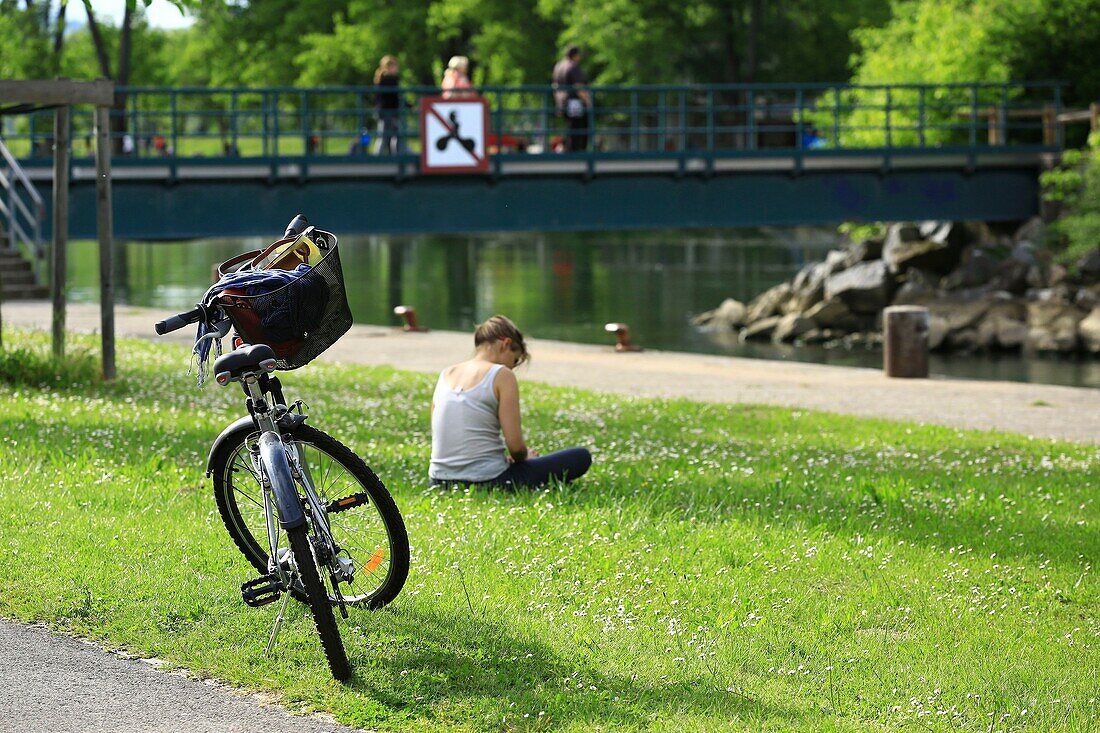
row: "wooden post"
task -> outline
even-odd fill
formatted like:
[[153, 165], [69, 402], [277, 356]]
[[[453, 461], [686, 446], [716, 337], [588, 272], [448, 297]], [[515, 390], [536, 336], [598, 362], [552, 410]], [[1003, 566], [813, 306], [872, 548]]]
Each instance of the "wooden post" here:
[[55, 110], [54, 141], [53, 225], [53, 239], [51, 255], [52, 337], [52, 351], [55, 359], [63, 359], [65, 350], [66, 266], [66, 255], [68, 231], [69, 196], [69, 127], [70, 109], [68, 105], [63, 104]]
[[1042, 111], [1043, 143], [1048, 146], [1056, 144], [1056, 132], [1057, 116], [1055, 108], [1051, 105], [1045, 105]]
[[1089, 104], [1090, 122], [1090, 132], [1100, 132], [1100, 103], [1094, 102]]
[[884, 310], [884, 369], [886, 377], [909, 378], [926, 378], [928, 374], [928, 350], [929, 311], [925, 308], [918, 306], [891, 306]]
[[97, 236], [99, 249], [102, 364], [104, 381], [114, 379], [116, 375], [113, 270], [112, 214], [110, 168], [109, 107], [97, 106], [95, 112], [96, 206]]

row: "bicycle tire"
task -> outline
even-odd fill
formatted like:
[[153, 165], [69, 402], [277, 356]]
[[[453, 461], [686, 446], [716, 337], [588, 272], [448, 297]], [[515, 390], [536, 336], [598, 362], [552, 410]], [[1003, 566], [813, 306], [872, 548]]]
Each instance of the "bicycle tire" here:
[[308, 605], [313, 615], [316, 629], [321, 641], [322, 647], [334, 678], [340, 681], [346, 681], [351, 675], [351, 669], [327, 593], [319, 572], [318, 567], [305, 526], [301, 526], [287, 530], [287, 536], [299, 578], [304, 586]]
[[[370, 593], [351, 596], [342, 593], [346, 604], [374, 609], [384, 607], [399, 594], [408, 576], [410, 553], [406, 528], [394, 500], [380, 480], [361, 458], [333, 437], [311, 426], [302, 424], [283, 435], [290, 442], [312, 446], [342, 468], [370, 498], [363, 511], [373, 507], [385, 532], [388, 544], [386, 574]], [[247, 442], [260, 434], [251, 426], [245, 426], [222, 442], [211, 462], [215, 500], [224, 524], [235, 544], [250, 563], [262, 574], [268, 572], [268, 560], [266, 526], [261, 522], [262, 510], [259, 491], [259, 478], [254, 474], [248, 461]], [[252, 480], [244, 482], [257, 492], [254, 496], [234, 478], [243, 470], [252, 475]], [[330, 514], [334, 536], [338, 534], [338, 525]], [[246, 520], [242, 505], [249, 509], [251, 516]], [[301, 593], [296, 591], [295, 598], [305, 601]], [[330, 602], [337, 603], [336, 595], [330, 595]]]

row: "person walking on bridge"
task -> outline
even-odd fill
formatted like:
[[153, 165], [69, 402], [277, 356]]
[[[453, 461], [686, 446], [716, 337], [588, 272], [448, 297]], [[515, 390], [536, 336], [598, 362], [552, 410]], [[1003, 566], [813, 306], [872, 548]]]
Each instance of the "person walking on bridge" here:
[[429, 478], [432, 486], [451, 484], [497, 486], [508, 488], [537, 488], [553, 481], [574, 481], [588, 470], [592, 461], [591, 453], [583, 447], [568, 448], [542, 457], [528, 448], [521, 426], [519, 388], [513, 369], [529, 358], [523, 335], [511, 320], [501, 315], [495, 315], [477, 327], [474, 334], [475, 352], [472, 358], [449, 367], [440, 374], [432, 400], [432, 448]]
[[555, 65], [552, 75], [555, 103], [559, 115], [566, 117], [568, 130], [565, 148], [566, 152], [579, 152], [587, 150], [589, 135], [589, 109], [591, 105], [591, 99], [585, 75], [580, 66], [582, 55], [580, 48], [574, 45], [568, 48], [564, 57]]
[[378, 122], [378, 138], [376, 154], [381, 155], [390, 155], [402, 153], [404, 146], [400, 126], [402, 101], [398, 88], [400, 80], [399, 74], [400, 68], [397, 58], [391, 55], [384, 55], [373, 77], [374, 86], [378, 88], [375, 94], [375, 105]]

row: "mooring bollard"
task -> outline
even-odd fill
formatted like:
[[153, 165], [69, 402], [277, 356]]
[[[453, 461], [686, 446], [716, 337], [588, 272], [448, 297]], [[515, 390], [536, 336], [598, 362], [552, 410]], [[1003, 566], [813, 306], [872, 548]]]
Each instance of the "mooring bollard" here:
[[403, 318], [404, 322], [403, 330], [407, 332], [427, 332], [429, 329], [421, 327], [418, 323], [416, 315], [415, 308], [411, 306], [399, 305], [392, 310], [394, 314]]
[[644, 350], [640, 347], [630, 342], [629, 327], [624, 323], [613, 323], [605, 324], [605, 331], [616, 334], [617, 340], [615, 350], [619, 352], [639, 352]]
[[929, 371], [928, 361], [929, 345], [928, 337], [929, 327], [929, 311], [925, 307], [907, 305], [887, 307], [884, 311], [884, 372], [887, 377], [904, 378], [927, 378]]

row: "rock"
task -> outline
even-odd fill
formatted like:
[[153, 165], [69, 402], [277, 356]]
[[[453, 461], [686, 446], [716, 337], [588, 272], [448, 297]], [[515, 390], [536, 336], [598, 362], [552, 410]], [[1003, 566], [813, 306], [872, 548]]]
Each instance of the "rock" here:
[[966, 226], [949, 221], [942, 222], [938, 221], [925, 221], [918, 225], [919, 238], [960, 249], [966, 245], [970, 239]]
[[814, 329], [815, 325], [814, 321], [798, 313], [791, 313], [782, 317], [776, 325], [772, 334], [773, 341], [782, 342], [789, 342]]
[[1092, 309], [1088, 316], [1083, 319], [1078, 325], [1078, 333], [1082, 347], [1086, 350], [1092, 353], [1100, 353], [1100, 305]]
[[995, 273], [990, 281], [990, 286], [994, 289], [1008, 292], [1018, 296], [1026, 292], [1028, 285], [1027, 281], [1028, 271], [1031, 266], [1028, 263], [1014, 257], [1010, 257], [997, 264]]
[[918, 269], [911, 269], [901, 277], [905, 280], [898, 289], [893, 301], [894, 305], [906, 305], [921, 304], [936, 296], [939, 277], [932, 273]]
[[842, 250], [831, 250], [826, 256], [824, 263], [827, 271], [826, 275], [832, 274], [846, 268], [847, 253]]
[[846, 332], [858, 328], [860, 322], [843, 301], [838, 298], [834, 298], [821, 301], [803, 314], [823, 329], [833, 329]]
[[691, 319], [692, 325], [709, 330], [732, 330], [744, 325], [745, 320], [746, 308], [744, 304], [732, 298], [727, 298], [716, 308], [698, 315]]
[[884, 238], [869, 238], [856, 243], [850, 246], [847, 251], [844, 263], [845, 267], [850, 267], [862, 262], [875, 260], [881, 258], [884, 244]]
[[855, 314], [874, 314], [889, 304], [894, 282], [887, 272], [885, 263], [881, 260], [858, 264], [846, 270], [831, 275], [825, 280], [825, 299], [840, 298]]
[[754, 322], [740, 331], [740, 340], [744, 341], [756, 339], [765, 339], [770, 337], [781, 319], [781, 316], [770, 316]]
[[1100, 248], [1093, 250], [1076, 262], [1076, 269], [1079, 274], [1088, 281], [1100, 280]]
[[1016, 244], [1011, 251], [1010, 258], [1026, 264], [1030, 266], [1038, 263], [1036, 252], [1036, 247], [1029, 239]]
[[993, 303], [978, 325], [976, 331], [976, 344], [978, 348], [989, 349], [1019, 349], [1026, 340], [1027, 333], [1026, 316], [1026, 306], [1021, 300], [1007, 299]]
[[942, 226], [926, 226], [925, 230], [928, 234], [928, 238], [920, 238], [922, 229], [905, 225], [892, 225], [888, 231], [883, 250], [883, 258], [891, 273], [900, 273], [912, 268], [927, 269], [940, 274], [947, 273], [957, 265], [965, 238], [954, 233], [955, 228]]
[[978, 330], [974, 328], [966, 328], [948, 334], [946, 338], [946, 346], [955, 351], [960, 351], [967, 352], [977, 350], [979, 343], [979, 339]]
[[1046, 225], [1038, 215], [1030, 219], [1017, 229], [1014, 235], [1015, 242], [1025, 242], [1034, 243], [1044, 241], [1046, 234]]
[[809, 344], [818, 344], [826, 342], [835, 337], [834, 331], [827, 329], [823, 329], [813, 328], [800, 336], [797, 340], [802, 343]]
[[771, 317], [779, 313], [782, 306], [791, 294], [791, 285], [784, 282], [772, 287], [756, 297], [748, 304], [744, 322], [748, 324], [752, 324], [763, 319]]
[[1049, 269], [1047, 281], [1050, 287], [1055, 287], [1063, 284], [1067, 282], [1069, 275], [1067, 268], [1059, 264], [1052, 264]]
[[1097, 306], [1100, 306], [1100, 284], [1089, 287], [1079, 288], [1077, 292], [1074, 296], [1074, 303], [1079, 307], [1086, 311], [1090, 311]]
[[928, 340], [930, 350], [938, 350], [943, 346], [949, 330], [947, 320], [941, 316], [930, 314]]
[[998, 263], [983, 249], [977, 246], [968, 248], [964, 251], [960, 265], [953, 271], [942, 279], [941, 286], [947, 290], [956, 290], [962, 288], [972, 288], [984, 285], [990, 282], [996, 274], [998, 269]]
[[1076, 350], [1078, 338], [1078, 323], [1082, 321], [1085, 314], [1073, 305], [1051, 300], [1028, 303], [1027, 325], [1028, 329], [1027, 342], [1028, 347], [1038, 351], [1070, 352]]

